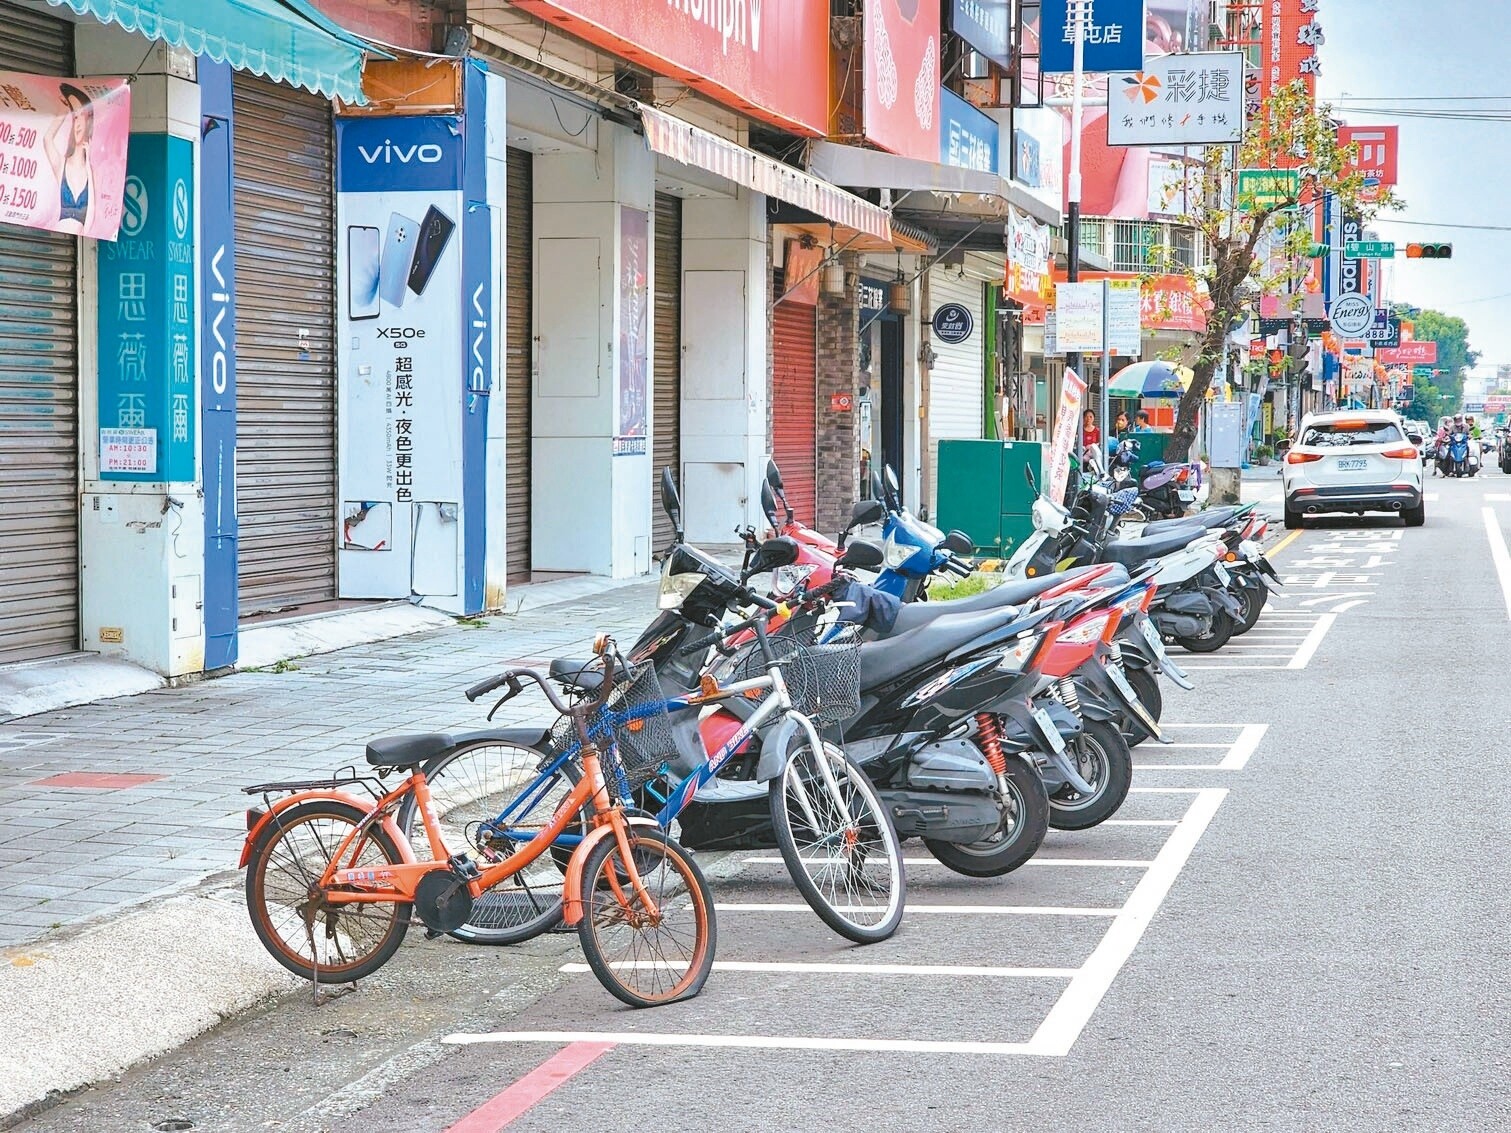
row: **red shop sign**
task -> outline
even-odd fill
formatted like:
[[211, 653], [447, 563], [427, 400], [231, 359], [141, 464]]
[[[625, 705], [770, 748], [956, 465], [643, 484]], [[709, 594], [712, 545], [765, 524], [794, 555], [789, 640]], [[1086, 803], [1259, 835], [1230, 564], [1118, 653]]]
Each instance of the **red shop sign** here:
[[865, 53], [864, 74], [864, 133], [877, 146], [900, 155], [937, 163], [940, 153], [940, 5], [932, 0], [868, 0], [864, 12]]
[[513, 5], [584, 40], [663, 75], [678, 79], [719, 102], [770, 123], [803, 134], [822, 136], [828, 132], [830, 55], [829, 40], [830, 0], [581, 0], [515, 0]]

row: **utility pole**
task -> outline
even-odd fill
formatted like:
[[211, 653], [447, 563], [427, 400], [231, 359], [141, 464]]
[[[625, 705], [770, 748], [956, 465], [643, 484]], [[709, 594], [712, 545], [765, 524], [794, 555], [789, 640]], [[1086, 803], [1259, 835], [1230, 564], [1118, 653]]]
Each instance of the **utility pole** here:
[[[1083, 96], [1083, 73], [1086, 24], [1091, 17], [1093, 0], [1069, 0], [1068, 15], [1072, 22], [1073, 34], [1073, 77], [1071, 135], [1071, 153], [1067, 192], [1067, 281], [1074, 283], [1080, 279], [1080, 207], [1082, 194], [1081, 139], [1084, 115]], [[1066, 355], [1066, 368], [1074, 370], [1084, 380], [1086, 375], [1080, 372], [1081, 358], [1079, 352]], [[1109, 424], [1104, 417], [1098, 424], [1105, 434]]]

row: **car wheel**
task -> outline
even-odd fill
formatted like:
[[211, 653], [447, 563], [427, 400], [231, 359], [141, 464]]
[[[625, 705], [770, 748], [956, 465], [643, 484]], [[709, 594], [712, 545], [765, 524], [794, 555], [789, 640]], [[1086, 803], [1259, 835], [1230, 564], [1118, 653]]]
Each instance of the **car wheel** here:
[[1402, 510], [1401, 514], [1406, 527], [1419, 527], [1425, 524], [1425, 504], [1419, 504], [1415, 507]]
[[1288, 504], [1284, 506], [1283, 520], [1285, 529], [1298, 529], [1302, 527], [1302, 514], [1298, 511], [1293, 511]]

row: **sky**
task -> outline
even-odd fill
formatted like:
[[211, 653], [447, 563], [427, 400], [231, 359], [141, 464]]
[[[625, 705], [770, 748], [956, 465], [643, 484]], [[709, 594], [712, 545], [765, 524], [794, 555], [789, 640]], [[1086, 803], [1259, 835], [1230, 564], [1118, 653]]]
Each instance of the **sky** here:
[[[1383, 239], [1397, 242], [1452, 242], [1453, 258], [1447, 261], [1394, 260], [1392, 299], [1459, 315], [1468, 323], [1470, 346], [1481, 353], [1481, 364], [1511, 363], [1511, 231], [1478, 231], [1435, 226], [1450, 224], [1511, 226], [1511, 97], [1467, 103], [1466, 96], [1487, 95], [1511, 96], [1511, 27], [1498, 0], [1434, 0], [1429, 4], [1383, 4], [1375, 0], [1321, 0], [1319, 18], [1325, 32], [1319, 98], [1334, 102], [1334, 117], [1356, 125], [1398, 123], [1402, 129], [1398, 194], [1406, 208], [1378, 219], [1371, 225]], [[1348, 98], [1401, 100], [1367, 105], [1418, 110], [1493, 108], [1507, 115], [1505, 121], [1453, 121], [1364, 113]]]

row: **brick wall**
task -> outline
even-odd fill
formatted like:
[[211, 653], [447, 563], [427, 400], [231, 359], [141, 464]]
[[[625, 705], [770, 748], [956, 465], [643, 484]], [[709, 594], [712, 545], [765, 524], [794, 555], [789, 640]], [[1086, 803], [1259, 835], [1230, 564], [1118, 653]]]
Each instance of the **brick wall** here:
[[[860, 456], [859, 415], [855, 407], [859, 383], [859, 307], [858, 286], [860, 257], [853, 253], [841, 253], [846, 273], [846, 290], [843, 296], [820, 295], [817, 317], [817, 502], [817, 530], [832, 535], [845, 525], [854, 502], [859, 498], [859, 464]], [[833, 394], [850, 394], [849, 410], [835, 410], [830, 407]]]

